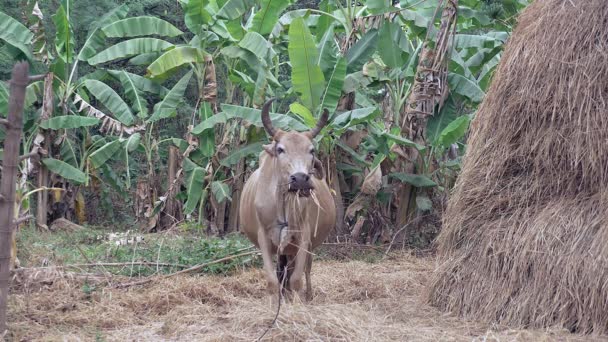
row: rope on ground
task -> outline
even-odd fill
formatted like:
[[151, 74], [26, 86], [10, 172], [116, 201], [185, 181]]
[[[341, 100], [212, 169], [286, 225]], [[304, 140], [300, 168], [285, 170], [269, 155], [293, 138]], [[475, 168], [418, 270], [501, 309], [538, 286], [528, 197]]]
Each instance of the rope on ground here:
[[288, 265], [287, 267], [287, 264], [284, 268], [284, 272], [281, 280], [278, 287], [278, 304], [276, 313], [271, 323], [261, 336], [256, 339], [256, 341], [261, 341], [262, 339], [274, 326], [275, 325], [279, 315], [281, 307], [282, 291], [284, 287], [287, 276]]

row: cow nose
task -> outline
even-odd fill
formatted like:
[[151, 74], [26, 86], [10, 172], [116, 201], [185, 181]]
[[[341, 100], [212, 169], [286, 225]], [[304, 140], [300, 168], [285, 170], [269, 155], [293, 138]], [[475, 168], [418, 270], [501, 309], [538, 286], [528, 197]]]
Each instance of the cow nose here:
[[293, 187], [297, 189], [309, 188], [309, 183], [310, 177], [308, 174], [300, 172], [297, 173], [295, 173], [290, 176], [290, 182], [292, 186]]

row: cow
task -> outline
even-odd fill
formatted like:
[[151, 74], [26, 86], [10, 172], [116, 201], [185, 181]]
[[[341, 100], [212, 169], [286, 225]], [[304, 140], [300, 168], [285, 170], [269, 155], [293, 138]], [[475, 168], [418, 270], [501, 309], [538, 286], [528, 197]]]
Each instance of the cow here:
[[[259, 159], [259, 168], [254, 171], [244, 186], [240, 202], [239, 216], [242, 230], [252, 243], [260, 249], [268, 284], [267, 290], [271, 293], [276, 293], [283, 287], [291, 293], [301, 297], [303, 272], [306, 278], [306, 301], [312, 300], [312, 289], [310, 275], [312, 264], [312, 250], [323, 242], [336, 223], [336, 210], [334, 201], [325, 179], [322, 163], [316, 158], [313, 140], [328, 122], [328, 110], [324, 110], [315, 127], [307, 132], [285, 131], [273, 127], [269, 114], [272, 99], [264, 104], [261, 115], [264, 128], [273, 141], [264, 147]], [[277, 269], [273, 268], [273, 255], [277, 255]]]

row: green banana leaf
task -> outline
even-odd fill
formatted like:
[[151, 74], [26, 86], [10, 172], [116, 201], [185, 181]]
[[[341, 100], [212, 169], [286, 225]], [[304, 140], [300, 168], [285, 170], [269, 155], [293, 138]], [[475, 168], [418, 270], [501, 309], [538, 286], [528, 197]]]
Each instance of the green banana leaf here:
[[90, 79], [84, 81], [84, 85], [88, 90], [90, 94], [102, 103], [105, 107], [109, 109], [116, 118], [118, 120], [124, 125], [129, 126], [133, 124], [134, 118], [132, 113], [129, 107], [117, 93], [110, 87], [106, 84], [100, 81]]
[[377, 49], [378, 39], [378, 30], [373, 29], [370, 30], [350, 48], [346, 54], [347, 64], [347, 72], [350, 73], [360, 71], [365, 63], [368, 62], [371, 57]]
[[250, 30], [258, 33], [264, 36], [270, 34], [278, 21], [281, 13], [291, 4], [291, 0], [261, 0], [260, 2], [261, 6], [260, 10], [254, 15], [250, 29]]
[[139, 16], [116, 21], [102, 28], [102, 31], [109, 37], [133, 37], [151, 35], [155, 35], [167, 37], [175, 37], [184, 33], [170, 23], [160, 18], [147, 16]]
[[221, 181], [213, 181], [211, 184], [211, 189], [212, 193], [217, 201], [220, 204], [227, 200], [232, 200], [230, 194], [231, 196], [231, 190], [229, 186], [225, 183]]
[[292, 68], [292, 84], [295, 91], [300, 94], [301, 101], [311, 112], [315, 112], [319, 105], [325, 84], [324, 76], [318, 63], [318, 52], [312, 35], [305, 24], [303, 18], [297, 18], [292, 21], [289, 30], [289, 42], [288, 47], [289, 57]]
[[59, 175], [64, 178], [81, 184], [86, 183], [87, 179], [87, 175], [85, 173], [71, 165], [59, 160], [51, 158], [42, 159], [43, 164], [52, 172]]
[[[60, 58], [66, 63], [70, 63], [74, 60], [75, 52], [75, 40], [73, 30], [69, 18], [69, 12], [65, 9], [63, 5], [60, 5], [55, 15], [51, 16], [55, 25], [56, 31], [55, 44], [56, 50]], [[67, 3], [69, 7], [69, 1]]]
[[174, 46], [174, 45], [166, 41], [154, 38], [136, 38], [124, 41], [123, 41], [112, 46], [102, 51], [96, 55], [88, 59], [89, 64], [93, 65], [130, 57], [142, 54], [157, 52], [162, 51]]
[[256, 155], [260, 153], [263, 149], [262, 142], [255, 142], [257, 143], [252, 143], [245, 146], [239, 148], [231, 152], [230, 154], [220, 161], [220, 165], [228, 167], [238, 163], [240, 161], [251, 155]]
[[330, 114], [330, 115], [334, 113], [338, 104], [340, 98], [342, 94], [342, 90], [347, 69], [346, 58], [340, 57], [331, 72], [328, 79], [327, 86], [324, 92], [321, 100], [322, 104], [320, 110], [328, 109]]
[[136, 113], [139, 117], [144, 118], [148, 116], [147, 102], [140, 90], [137, 86], [135, 81], [128, 73], [123, 70], [120, 74], [119, 79], [125, 91], [125, 95], [130, 101]]
[[[195, 210], [197, 205], [201, 199], [203, 195], [204, 183], [204, 178], [207, 172], [201, 167], [195, 166], [189, 173], [187, 177], [185, 186], [187, 190], [187, 200], [184, 206], [184, 214], [191, 214]], [[195, 164], [191, 162], [191, 164]]]
[[101, 17], [101, 19], [93, 23], [89, 34], [78, 55], [78, 60], [85, 61], [92, 57], [107, 44], [106, 38], [107, 38], [101, 29], [101, 27], [113, 22], [125, 18], [128, 13], [128, 6], [122, 5], [117, 7]]
[[40, 123], [40, 127], [44, 129], [51, 129], [55, 130], [60, 129], [70, 129], [84, 127], [93, 126], [99, 124], [100, 120], [96, 118], [92, 117], [88, 117], [75, 115], [67, 115], [63, 116], [58, 116], [45, 120]]
[[122, 145], [121, 141], [117, 139], [108, 143], [107, 143], [97, 150], [90, 154], [89, 159], [94, 168], [98, 168], [114, 157], [115, 157], [117, 153], [120, 149]]
[[193, 71], [190, 71], [180, 79], [161, 101], [154, 106], [154, 112], [150, 118], [145, 122], [152, 123], [162, 119], [174, 116], [176, 114], [176, 110], [179, 104], [182, 102], [185, 91], [191, 78], [193, 74]]
[[239, 18], [255, 4], [255, 0], [228, 0], [220, 10], [217, 14], [217, 17], [225, 19], [232, 20]]
[[389, 176], [398, 180], [404, 183], [410, 184], [416, 187], [423, 188], [435, 187], [438, 184], [426, 176], [422, 175], [411, 174], [401, 173], [390, 173]]
[[163, 54], [151, 64], [147, 67], [147, 74], [153, 78], [156, 77], [160, 77], [166, 74], [172, 70], [185, 64], [194, 63], [200, 63], [204, 62], [204, 51], [199, 49], [187, 46], [179, 46], [168, 51]]
[[[261, 119], [261, 110], [245, 107], [224, 104], [222, 107], [222, 112], [210, 117], [193, 128], [192, 134], [199, 135], [210, 129], [213, 129], [215, 125], [228, 122], [230, 119], [239, 118], [244, 120], [257, 127], [263, 127]], [[287, 115], [270, 113], [270, 117], [275, 128], [284, 129], [284, 130], [289, 129], [300, 131], [305, 131], [310, 128], [299, 121]]]

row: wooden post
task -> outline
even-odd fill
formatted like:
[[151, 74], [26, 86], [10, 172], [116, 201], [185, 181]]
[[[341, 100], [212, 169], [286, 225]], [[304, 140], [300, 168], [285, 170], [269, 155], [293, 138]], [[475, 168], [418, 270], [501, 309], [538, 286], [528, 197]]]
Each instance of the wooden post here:
[[22, 62], [15, 65], [10, 83], [9, 111], [6, 126], [6, 137], [4, 143], [4, 154], [2, 176], [0, 187], [0, 298], [0, 335], [3, 335], [7, 328], [7, 306], [9, 283], [12, 235], [15, 226], [14, 221], [14, 212], [16, 184], [20, 151], [19, 151], [22, 128], [22, 115], [28, 78], [29, 68], [27, 62]]

